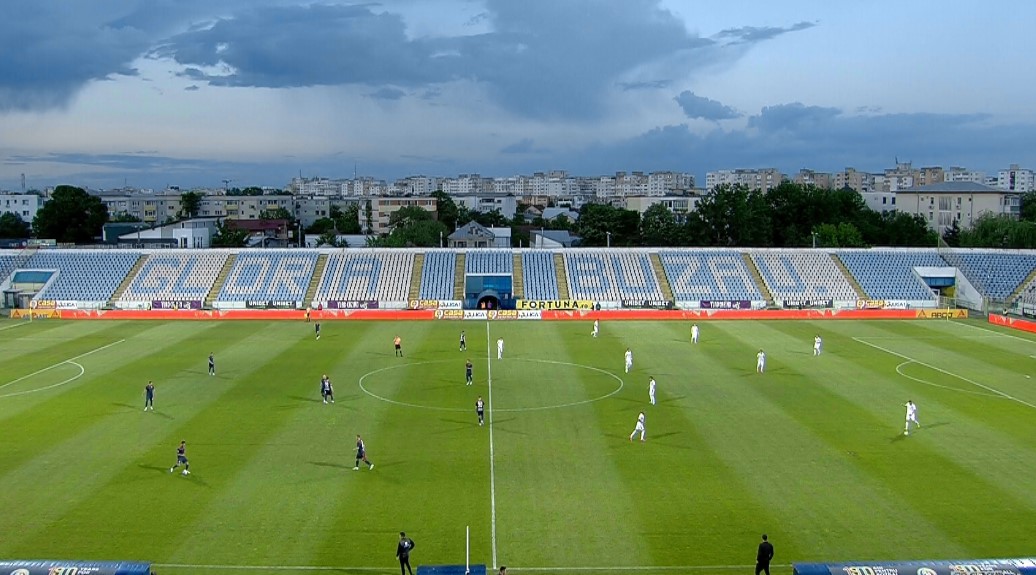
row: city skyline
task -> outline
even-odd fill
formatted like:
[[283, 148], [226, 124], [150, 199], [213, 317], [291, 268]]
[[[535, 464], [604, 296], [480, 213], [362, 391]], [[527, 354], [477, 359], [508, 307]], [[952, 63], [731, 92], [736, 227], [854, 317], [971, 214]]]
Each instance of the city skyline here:
[[953, 6], [925, 0], [904, 5], [885, 0], [850, 6], [804, 1], [707, 6], [687, 0], [552, 1], [390, 0], [377, 4], [282, 1], [128, 0], [104, 7], [45, 2], [12, 4], [0, 31], [0, 189], [18, 190], [22, 173], [35, 189], [65, 183], [101, 188], [219, 187], [226, 178], [238, 185], [283, 185], [294, 176], [344, 178], [356, 174], [389, 180], [411, 175], [446, 176], [465, 173], [501, 176], [559, 169], [574, 174], [665, 171], [690, 172], [702, 183], [707, 170], [754, 168], [879, 171], [899, 160], [921, 165], [961, 166], [991, 173], [1010, 164], [1036, 165], [1036, 114], [1026, 98], [1033, 86], [1026, 57], [1036, 46], [1027, 23], [1036, 20], [1036, 5], [1012, 1], [995, 12], [980, 4]]

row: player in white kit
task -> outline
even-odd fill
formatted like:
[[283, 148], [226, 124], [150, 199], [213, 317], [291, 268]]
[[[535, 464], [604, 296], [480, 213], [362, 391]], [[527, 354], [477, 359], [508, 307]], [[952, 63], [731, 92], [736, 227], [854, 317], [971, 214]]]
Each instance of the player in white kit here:
[[642, 412], [640, 412], [635, 427], [634, 431], [630, 435], [628, 440], [633, 441], [634, 436], [639, 432], [640, 436], [640, 441], [645, 441], [645, 436], [646, 432], [645, 427], [645, 414]]
[[627, 348], [624, 355], [625, 365], [625, 372], [628, 373], [630, 372], [633, 366], [633, 355], [631, 349]]
[[691, 335], [692, 343], [697, 344], [699, 337], [699, 328], [696, 324], [692, 324], [691, 329]]
[[504, 352], [504, 341], [502, 337], [497, 339], [497, 343], [498, 359], [502, 359]]
[[596, 338], [599, 334], [599, 320], [595, 319], [593, 324], [592, 337]]
[[919, 429], [920, 425], [917, 419], [917, 406], [909, 399], [905, 405], [906, 409], [906, 418], [904, 435], [909, 435], [909, 430], [911, 422], [914, 423], [915, 427]]
[[651, 405], [656, 405], [656, 380], [651, 376], [649, 383], [649, 397]]
[[813, 353], [814, 356], [820, 356], [822, 349], [822, 341], [821, 336], [817, 335], [814, 340]]
[[765, 370], [766, 360], [766, 356], [764, 351], [761, 348], [757, 354], [756, 372], [762, 374]]

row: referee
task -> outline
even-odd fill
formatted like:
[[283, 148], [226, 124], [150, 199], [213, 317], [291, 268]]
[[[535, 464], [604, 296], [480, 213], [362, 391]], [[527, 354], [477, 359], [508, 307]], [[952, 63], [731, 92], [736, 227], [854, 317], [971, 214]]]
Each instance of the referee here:
[[409, 562], [409, 555], [415, 544], [412, 539], [408, 538], [404, 532], [400, 532], [400, 539], [397, 548], [396, 556], [399, 560], [401, 569], [401, 575], [406, 575], [409, 570], [410, 575], [414, 575]]

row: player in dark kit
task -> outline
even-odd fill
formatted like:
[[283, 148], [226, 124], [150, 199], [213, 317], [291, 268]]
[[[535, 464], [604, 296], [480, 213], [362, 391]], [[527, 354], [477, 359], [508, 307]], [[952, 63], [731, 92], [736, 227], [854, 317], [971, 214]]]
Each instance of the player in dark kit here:
[[466, 351], [466, 338], [465, 331], [462, 330], [460, 333], [459, 348], [460, 352]]
[[208, 374], [214, 376], [215, 374], [215, 365], [214, 354], [210, 352], [208, 359]]
[[153, 404], [154, 394], [155, 388], [153, 382], [149, 380], [149, 381], [145, 387], [145, 406], [144, 411], [153, 410]]
[[470, 359], [468, 359], [465, 364], [466, 380], [466, 385], [473, 385], [473, 365]]
[[318, 321], [314, 324], [316, 340], [320, 340], [321, 331], [321, 327], [319, 321]]
[[483, 426], [484, 422], [484, 409], [485, 405], [483, 400], [480, 395], [477, 400], [475, 405], [479, 423], [479, 426]]
[[374, 464], [367, 459], [364, 442], [359, 434], [356, 435], [356, 459], [353, 470], [358, 470], [361, 461], [368, 465], [369, 470], [373, 470]]
[[174, 472], [181, 464], [185, 467], [182, 473], [185, 476], [190, 474], [189, 467], [189, 463], [185, 453], [185, 440], [182, 440], [177, 448], [177, 460], [175, 465], [170, 468], [170, 473]]
[[321, 377], [321, 395], [323, 399], [323, 403], [326, 404], [330, 401], [330, 403], [334, 403], [333, 391], [333, 387], [327, 375], [326, 374]]
[[401, 575], [407, 575], [408, 570], [410, 575], [414, 575], [409, 562], [409, 555], [415, 545], [412, 539], [408, 538], [404, 532], [400, 532], [400, 540], [397, 546], [396, 556], [400, 563], [401, 571]]

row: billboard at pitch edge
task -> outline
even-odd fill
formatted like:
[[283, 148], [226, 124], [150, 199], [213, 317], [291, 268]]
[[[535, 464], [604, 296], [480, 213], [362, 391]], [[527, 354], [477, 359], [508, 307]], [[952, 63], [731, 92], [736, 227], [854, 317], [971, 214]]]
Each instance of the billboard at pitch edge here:
[[515, 320], [538, 320], [542, 318], [542, 313], [538, 310], [456, 310], [440, 309], [435, 311], [435, 319], [454, 320], [482, 320], [486, 321]]
[[516, 310], [594, 310], [594, 302], [589, 300], [530, 300], [518, 299], [516, 302]]

